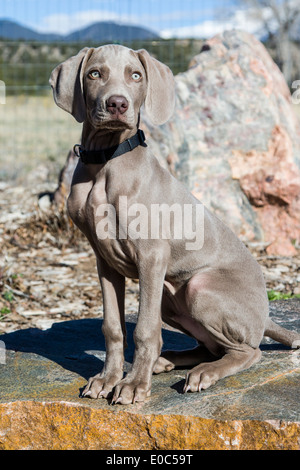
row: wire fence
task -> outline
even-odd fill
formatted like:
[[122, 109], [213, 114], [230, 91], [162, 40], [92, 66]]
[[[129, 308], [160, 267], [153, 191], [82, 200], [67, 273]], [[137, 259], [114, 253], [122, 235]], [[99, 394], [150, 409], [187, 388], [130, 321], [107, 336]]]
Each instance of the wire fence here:
[[[175, 75], [187, 69], [190, 59], [199, 52], [203, 41], [192, 37], [185, 39], [162, 38], [160, 33], [163, 27], [181, 27], [188, 16], [195, 22], [200, 21], [199, 6], [207, 8], [210, 2], [204, 1], [187, 0], [184, 16], [171, 19], [166, 23], [165, 2], [151, 1], [142, 3], [135, 0], [118, 0], [102, 2], [94, 0], [87, 0], [82, 11], [82, 3], [77, 0], [53, 0], [47, 3], [39, 0], [13, 0], [9, 2], [1, 0], [0, 24], [0, 180], [19, 177], [44, 165], [51, 169], [49, 177], [55, 180], [69, 150], [80, 138], [81, 127], [73, 118], [57, 108], [53, 101], [49, 82], [49, 77], [54, 67], [86, 46], [97, 47], [104, 43], [119, 43], [135, 49], [145, 48], [161, 61], [169, 65]], [[92, 24], [107, 20], [105, 37], [98, 39], [101, 27], [94, 31], [95, 39], [86, 39], [77, 33]], [[48, 23], [41, 24], [39, 34], [33, 37], [32, 31], [37, 32], [32, 23], [40, 13], [37, 8], [42, 8]], [[173, 0], [172, 7], [174, 12], [179, 11], [183, 4], [182, 0]], [[123, 28], [121, 38], [115, 25]], [[50, 34], [51, 30], [58, 30], [57, 36]], [[145, 37], [145, 30], [150, 31], [149, 38]], [[13, 18], [14, 22], [10, 20], [1, 21], [2, 18]], [[143, 28], [142, 37], [140, 31], [132, 28]], [[23, 16], [18, 22], [18, 14]], [[65, 38], [68, 31], [71, 36]], [[26, 27], [20, 30], [20, 25]], [[138, 32], [138, 37], [133, 36]]]
[[[44, 43], [28, 41], [1, 41], [0, 45], [1, 57], [5, 59], [0, 62], [0, 115], [4, 116], [0, 121], [0, 179], [14, 179], [33, 170], [38, 165], [47, 164], [48, 169], [52, 168], [48, 179], [57, 179], [57, 174], [64, 163], [69, 150], [80, 139], [80, 127], [76, 121], [57, 107], [54, 103], [49, 83], [50, 73], [56, 65], [76, 53], [83, 47], [87, 45], [100, 45], [91, 43], [71, 43], [67, 45], [63, 43]], [[135, 49], [145, 48], [160, 60], [168, 64], [175, 74], [186, 70], [190, 59], [201, 50], [202, 41], [191, 39], [188, 40], [142, 41], [122, 42]]]
[[85, 0], [84, 5], [78, 0], [52, 0], [48, 2], [41, 0], [0, 0], [0, 79], [6, 83], [6, 94], [15, 96], [19, 94], [37, 95], [46, 93], [49, 88], [48, 79], [52, 69], [60, 62], [73, 55], [84, 46], [96, 47], [106, 43], [119, 43], [135, 49], [145, 48], [160, 60], [168, 64], [175, 74], [186, 70], [191, 57], [199, 51], [199, 42], [191, 32], [178, 34], [185, 39], [173, 40], [171, 35], [180, 32], [186, 23], [193, 25], [201, 22], [204, 10], [215, 18], [219, 10], [224, 9], [226, 2], [222, 0], [213, 0], [212, 4], [207, 0], [151, 0], [147, 3], [136, 0]]
[[[48, 81], [52, 69], [59, 63], [78, 52], [81, 48], [86, 46], [97, 47], [102, 44], [87, 42], [75, 42], [67, 45], [63, 43], [43, 43], [28, 41], [0, 41], [0, 78], [6, 85], [6, 94], [15, 96], [20, 94], [35, 95], [46, 94], [49, 90], [49, 85]], [[203, 41], [198, 39], [188, 39], [184, 40], [172, 39], [171, 40], [139, 41], [127, 41], [117, 42], [136, 50], [141, 48], [145, 48], [154, 56], [169, 66], [175, 75], [186, 70], [191, 59], [194, 55], [200, 52]]]
[[[80, 138], [80, 127], [73, 119], [54, 105], [48, 80], [52, 70], [58, 63], [75, 54], [84, 46], [97, 47], [104, 43], [120, 43], [135, 49], [146, 48], [150, 53], [170, 67], [175, 74], [185, 71], [192, 57], [200, 52], [204, 39], [227, 28], [235, 27], [248, 28], [252, 20], [259, 21], [260, 11], [251, 9], [252, 19], [244, 7], [261, 3], [257, 0], [232, 0], [228, 2], [221, 0], [153, 0], [146, 2], [135, 0], [86, 0], [83, 8], [81, 0], [52, 0], [48, 2], [41, 0], [0, 0], [1, 7], [0, 22], [0, 179], [19, 176], [21, 172], [33, 169], [37, 162], [53, 161], [54, 171], [58, 171], [70, 147]], [[261, 33], [272, 56], [284, 72], [289, 83], [300, 77], [300, 5], [290, 0], [281, 0], [278, 4], [290, 3], [296, 6], [293, 12], [293, 19], [299, 19], [298, 24], [288, 18], [279, 25], [275, 35], [264, 23]], [[84, 38], [83, 32], [91, 23], [107, 20], [105, 33], [99, 26], [94, 40]], [[149, 37], [134, 37], [133, 28], [149, 29]], [[121, 38], [116, 32], [116, 25], [124, 27], [127, 23], [131, 26]], [[17, 24], [1, 20], [1, 18], [14, 18]], [[38, 18], [42, 18], [37, 32], [32, 23], [37, 24]], [[21, 31], [19, 22], [26, 26]], [[54, 29], [59, 31], [54, 34], [49, 33]], [[280, 34], [287, 30], [288, 35]]]

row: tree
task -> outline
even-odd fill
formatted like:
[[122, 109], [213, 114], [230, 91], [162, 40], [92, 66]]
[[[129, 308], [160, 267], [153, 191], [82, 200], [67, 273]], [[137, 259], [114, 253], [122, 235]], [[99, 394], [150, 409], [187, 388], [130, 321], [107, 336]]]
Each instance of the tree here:
[[299, 70], [299, 56], [295, 57], [295, 51], [293, 37], [295, 33], [295, 27], [299, 26], [300, 22], [300, 4], [299, 0], [240, 0], [243, 4], [247, 4], [249, 8], [249, 15], [258, 20], [265, 31], [268, 35], [268, 39], [275, 50], [275, 60], [281, 69], [285, 77], [288, 84], [291, 85], [294, 75], [295, 65], [298, 72]]

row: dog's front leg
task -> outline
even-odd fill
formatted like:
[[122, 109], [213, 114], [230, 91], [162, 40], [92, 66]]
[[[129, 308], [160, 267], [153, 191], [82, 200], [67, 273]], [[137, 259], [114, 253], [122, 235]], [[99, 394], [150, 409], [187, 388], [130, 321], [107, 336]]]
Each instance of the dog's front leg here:
[[142, 262], [139, 267], [140, 297], [138, 320], [134, 333], [135, 351], [133, 362], [132, 369], [122, 381], [118, 383], [115, 389], [113, 397], [113, 403], [129, 404], [136, 402], [144, 401], [146, 397], [150, 396], [151, 390], [151, 381], [154, 365], [160, 354], [162, 345], [161, 330], [161, 304], [163, 285], [166, 269], [166, 264], [163, 259], [159, 259], [148, 254], [147, 259]]
[[106, 357], [104, 366], [102, 372], [89, 379], [88, 383], [81, 395], [92, 398], [107, 397], [114, 387], [123, 378], [124, 349], [126, 346], [126, 335], [124, 313], [125, 278], [112, 268], [102, 259], [98, 260], [97, 265], [102, 291], [103, 299], [104, 317], [102, 329], [105, 338], [106, 350]]

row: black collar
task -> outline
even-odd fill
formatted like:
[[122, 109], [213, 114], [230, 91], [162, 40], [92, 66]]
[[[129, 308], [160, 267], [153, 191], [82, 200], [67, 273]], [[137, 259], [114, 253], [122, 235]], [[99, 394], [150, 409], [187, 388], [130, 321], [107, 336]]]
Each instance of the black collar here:
[[[142, 130], [138, 129], [137, 133], [132, 137], [126, 140], [120, 144], [106, 149], [100, 150], [88, 151], [84, 149], [81, 145], [77, 144], [74, 147], [74, 152], [81, 160], [85, 164], [102, 164], [112, 159], [128, 152], [140, 145], [146, 147], [145, 140], [145, 136]], [[77, 152], [76, 147], [79, 147]]]

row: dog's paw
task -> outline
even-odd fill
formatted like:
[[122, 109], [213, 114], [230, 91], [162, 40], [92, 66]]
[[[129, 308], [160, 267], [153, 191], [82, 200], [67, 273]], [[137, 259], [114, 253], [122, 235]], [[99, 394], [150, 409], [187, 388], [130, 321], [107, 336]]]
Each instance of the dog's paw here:
[[166, 358], [161, 356], [157, 359], [157, 360], [154, 366], [153, 371], [154, 374], [159, 374], [164, 372], [168, 372], [174, 369], [175, 368], [175, 364]]
[[187, 373], [186, 380], [183, 391], [184, 393], [189, 392], [199, 392], [203, 389], [206, 389], [212, 385], [216, 383], [219, 378], [219, 375], [217, 369], [214, 365], [208, 363], [204, 363], [197, 366]]
[[126, 405], [139, 402], [144, 402], [146, 398], [151, 395], [151, 386], [145, 382], [140, 381], [136, 380], [129, 381], [129, 380], [125, 378], [118, 383], [115, 388], [113, 397], [112, 404], [121, 404]]
[[83, 397], [91, 398], [95, 399], [100, 398], [107, 398], [111, 393], [116, 384], [120, 381], [120, 377], [116, 376], [112, 376], [108, 377], [101, 374], [97, 374], [97, 375], [89, 379], [88, 382], [81, 395]]

